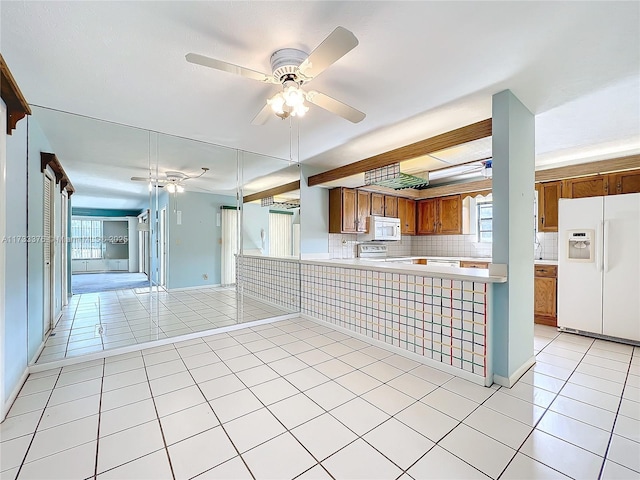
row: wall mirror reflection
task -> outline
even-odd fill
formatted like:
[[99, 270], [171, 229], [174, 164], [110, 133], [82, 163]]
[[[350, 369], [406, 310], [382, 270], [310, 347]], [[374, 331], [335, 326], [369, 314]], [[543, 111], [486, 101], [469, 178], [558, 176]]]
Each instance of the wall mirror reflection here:
[[[294, 191], [275, 197], [276, 204], [269, 208], [239, 201], [243, 192], [258, 193], [282, 182], [290, 183], [299, 178], [298, 167], [285, 160], [243, 152], [230, 148], [116, 124], [45, 108], [34, 107], [29, 134], [31, 142], [43, 151], [53, 152], [73, 184], [73, 196], [64, 204], [54, 195], [56, 204], [52, 207], [52, 230], [66, 233], [67, 241], [64, 248], [54, 249], [50, 283], [51, 313], [43, 334], [49, 334], [37, 363], [44, 363], [165, 338], [206, 331], [239, 323], [291, 313], [292, 309], [237, 293], [235, 262], [242, 249], [262, 255], [294, 256], [299, 249], [299, 195]], [[285, 199], [288, 207], [277, 205]]]

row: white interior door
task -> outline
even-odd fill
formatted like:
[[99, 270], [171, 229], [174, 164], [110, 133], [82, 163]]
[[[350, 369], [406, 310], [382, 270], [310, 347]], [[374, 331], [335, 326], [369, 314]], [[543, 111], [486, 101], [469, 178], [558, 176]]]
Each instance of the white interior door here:
[[603, 291], [603, 334], [631, 340], [640, 341], [640, 193], [608, 196], [604, 199], [604, 249], [603, 268], [604, 272]]
[[43, 301], [43, 335], [46, 335], [52, 327], [53, 315], [53, 289], [54, 283], [53, 279], [54, 265], [54, 243], [50, 241], [53, 232], [54, 210], [54, 201], [52, 197], [54, 190], [53, 178], [46, 172], [44, 179], [44, 191], [43, 208], [44, 212], [43, 229], [43, 251], [44, 273], [43, 278], [44, 282]]

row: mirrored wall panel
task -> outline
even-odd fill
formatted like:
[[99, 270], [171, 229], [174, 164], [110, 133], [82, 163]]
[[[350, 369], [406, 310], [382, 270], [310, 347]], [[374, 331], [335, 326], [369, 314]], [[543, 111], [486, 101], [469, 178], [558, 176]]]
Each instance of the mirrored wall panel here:
[[[299, 192], [294, 183], [300, 179], [298, 166], [285, 160], [239, 151], [234, 149], [47, 109], [34, 107], [29, 135], [43, 152], [53, 153], [73, 184], [73, 192], [64, 207], [59, 201], [54, 227], [67, 233], [64, 248], [51, 249], [53, 271], [50, 284], [54, 313], [51, 333], [37, 362], [41, 363], [188, 334], [207, 332], [218, 328], [299, 311], [299, 302], [274, 302], [261, 290], [244, 287], [236, 269], [243, 252], [256, 257], [295, 258], [299, 253]], [[262, 206], [261, 199], [244, 202], [246, 195], [257, 194], [289, 183], [288, 191], [270, 195], [269, 205]]]

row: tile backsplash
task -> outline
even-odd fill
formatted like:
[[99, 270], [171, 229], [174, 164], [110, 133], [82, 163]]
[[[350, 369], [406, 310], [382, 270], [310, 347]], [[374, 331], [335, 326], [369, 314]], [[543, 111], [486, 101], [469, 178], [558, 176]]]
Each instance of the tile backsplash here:
[[[358, 242], [356, 234], [329, 234], [329, 257], [337, 259], [345, 259], [357, 257], [357, 244], [363, 242]], [[415, 237], [407, 236], [403, 236], [399, 242], [384, 242], [388, 248], [388, 256], [409, 256], [413, 255], [412, 248], [412, 244]]]
[[470, 257], [490, 257], [492, 252], [492, 243], [481, 243], [476, 241], [476, 235], [432, 235], [430, 236], [417, 236], [413, 238], [412, 255], [417, 256], [447, 256]]
[[558, 232], [551, 232], [545, 233], [541, 232], [537, 234], [538, 242], [540, 243], [540, 247], [535, 250], [535, 259], [554, 260], [558, 259]]
[[[389, 256], [442, 256], [465, 257], [492, 257], [492, 243], [481, 243], [476, 241], [476, 235], [431, 235], [429, 236], [403, 236], [400, 242], [386, 242]], [[329, 234], [329, 257], [339, 259], [356, 258], [358, 240], [356, 234]], [[534, 251], [535, 259], [558, 260], [558, 235], [555, 231], [548, 233], [538, 233], [538, 239], [540, 246]]]

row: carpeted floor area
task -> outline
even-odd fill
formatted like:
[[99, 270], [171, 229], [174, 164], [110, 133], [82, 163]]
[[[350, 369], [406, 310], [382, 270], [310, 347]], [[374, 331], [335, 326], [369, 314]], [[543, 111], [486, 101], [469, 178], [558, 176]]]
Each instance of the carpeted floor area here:
[[92, 273], [76, 274], [72, 275], [72, 294], [92, 293], [117, 290], [149, 287], [149, 281], [145, 273], [114, 272], [109, 273]]

